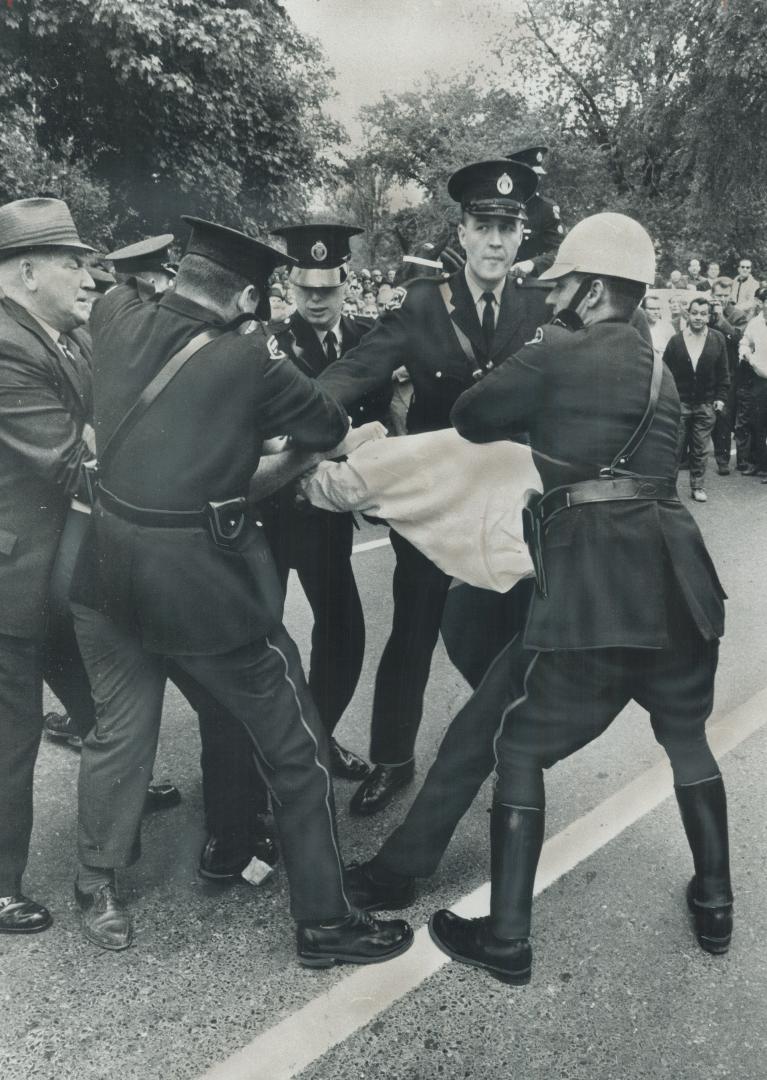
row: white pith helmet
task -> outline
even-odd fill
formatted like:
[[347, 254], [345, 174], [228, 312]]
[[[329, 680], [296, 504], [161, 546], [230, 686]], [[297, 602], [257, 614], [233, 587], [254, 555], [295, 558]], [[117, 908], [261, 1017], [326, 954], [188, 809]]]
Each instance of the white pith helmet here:
[[656, 269], [656, 257], [652, 241], [646, 230], [634, 219], [619, 213], [601, 213], [584, 218], [568, 233], [559, 248], [553, 265], [542, 273], [539, 280], [553, 280], [574, 272], [597, 276], [604, 275], [654, 285]]

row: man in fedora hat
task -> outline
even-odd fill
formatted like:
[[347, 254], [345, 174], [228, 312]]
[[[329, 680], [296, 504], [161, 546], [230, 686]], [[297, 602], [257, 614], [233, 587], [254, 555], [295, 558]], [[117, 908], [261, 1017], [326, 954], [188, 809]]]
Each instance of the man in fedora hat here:
[[[153, 765], [168, 661], [215, 698], [245, 729], [262, 775], [271, 791], [298, 932], [299, 962], [312, 967], [383, 961], [406, 950], [413, 933], [404, 921], [378, 922], [353, 909], [347, 900], [336, 832], [328, 743], [307, 687], [296, 647], [282, 626], [283, 593], [260, 521], [247, 510], [245, 497], [265, 439], [285, 434], [307, 450], [330, 451], [348, 431], [347, 413], [290, 362], [261, 326], [251, 333], [237, 332], [246, 322], [269, 317], [267, 282], [271, 272], [291, 258], [239, 231], [196, 218], [184, 218], [193, 227], [173, 291], [143, 299], [135, 282], [116, 287], [101, 301], [93, 322], [95, 425], [101, 473], [90, 546], [83, 549], [72, 593], [78, 639], [100, 709], [95, 731], [85, 738], [80, 761], [77, 901], [82, 910], [84, 935], [103, 948], [120, 951], [132, 942], [131, 918], [116, 892], [115, 868], [130, 865], [139, 856], [144, 779]], [[172, 359], [175, 374], [155, 396], [155, 381]], [[152, 403], [121, 425], [140, 397]]]
[[[42, 931], [52, 923], [45, 907], [25, 897], [20, 889], [31, 835], [33, 772], [42, 730], [42, 686], [45, 667], [46, 609], [51, 569], [71, 498], [82, 494], [81, 465], [92, 456], [81, 436], [91, 409], [90, 370], [71, 333], [89, 319], [94, 283], [86, 267], [90, 247], [82, 242], [64, 201], [31, 197], [0, 206], [0, 517], [0, 932], [21, 934]], [[45, 674], [58, 695], [65, 698], [53, 675]]]

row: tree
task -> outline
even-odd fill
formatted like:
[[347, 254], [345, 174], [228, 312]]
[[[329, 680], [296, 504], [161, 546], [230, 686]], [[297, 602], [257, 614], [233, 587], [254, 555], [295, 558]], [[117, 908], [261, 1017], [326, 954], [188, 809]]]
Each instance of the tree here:
[[0, 67], [8, 101], [32, 120], [38, 147], [53, 162], [80, 163], [97, 184], [107, 184], [115, 220], [115, 240], [127, 241], [143, 233], [175, 228], [181, 211], [211, 217], [235, 226], [258, 227], [299, 212], [305, 206], [307, 189], [329, 170], [323, 150], [341, 137], [338, 126], [324, 117], [320, 109], [329, 92], [329, 75], [317, 43], [302, 36], [276, 0], [71, 0], [15, 0], [0, 13]]
[[343, 163], [339, 170], [340, 184], [335, 187], [329, 200], [332, 215], [335, 219], [364, 229], [364, 234], [353, 241], [354, 266], [374, 266], [381, 262], [398, 261], [396, 246], [392, 246], [390, 197], [392, 188], [392, 173], [364, 155], [343, 158]]

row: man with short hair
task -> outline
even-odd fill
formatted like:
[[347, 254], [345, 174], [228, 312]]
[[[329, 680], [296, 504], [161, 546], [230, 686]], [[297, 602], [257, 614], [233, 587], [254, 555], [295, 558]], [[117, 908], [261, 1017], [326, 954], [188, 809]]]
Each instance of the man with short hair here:
[[[543, 289], [506, 278], [523, 238], [526, 204], [538, 185], [536, 175], [527, 165], [502, 159], [465, 165], [448, 179], [448, 194], [462, 207], [458, 236], [467, 264], [449, 278], [420, 278], [409, 284], [401, 307], [385, 312], [362, 342], [321, 374], [319, 382], [339, 401], [349, 404], [368, 391], [389, 386], [394, 372], [404, 364], [412, 380], [414, 394], [407, 420], [409, 433], [437, 430], [449, 426], [449, 411], [457, 396], [485, 371], [493, 367], [534, 335], [544, 315]], [[371, 737], [372, 772], [351, 799], [351, 813], [368, 816], [384, 808], [399, 789], [413, 780], [415, 742], [421, 719], [423, 700], [450, 579], [394, 529], [389, 533], [397, 561], [393, 580], [394, 606], [392, 630], [377, 671]]]
[[673, 375], [681, 403], [681, 415], [679, 424], [677, 453], [680, 463], [685, 447], [689, 445], [689, 466], [691, 497], [698, 502], [707, 502], [707, 495], [703, 488], [709, 439], [713, 431], [716, 414], [724, 409], [729, 385], [729, 377], [726, 344], [723, 335], [717, 330], [708, 328], [710, 301], [707, 296], [697, 295], [690, 301], [687, 327], [673, 336], [666, 347], [663, 358]]
[[[22, 894], [22, 877], [27, 861], [32, 824], [33, 773], [43, 725], [42, 698], [45, 647], [50, 630], [47, 608], [51, 572], [71, 498], [87, 499], [81, 466], [94, 457], [81, 436], [92, 406], [89, 364], [71, 335], [90, 317], [94, 282], [86, 266], [91, 248], [81, 241], [67, 205], [58, 199], [30, 198], [0, 206], [0, 560], [0, 933], [26, 934], [45, 930], [53, 922], [47, 909]], [[84, 707], [93, 709], [87, 681], [82, 680]], [[57, 692], [56, 678], [48, 674], [48, 680]]]
[[752, 273], [752, 261], [748, 258], [743, 257], [739, 260], [736, 277], [733, 282], [731, 293], [731, 301], [750, 318], [757, 313], [756, 292], [759, 287], [759, 283]]
[[752, 372], [751, 390], [752, 406], [752, 451], [755, 467], [762, 479], [762, 483], [767, 483], [767, 287], [760, 287], [755, 294], [755, 302], [761, 306], [761, 311], [751, 319], [745, 328], [740, 346], [740, 355]]
[[717, 261], [712, 261], [707, 264], [706, 273], [706, 278], [712, 290], [716, 281], [720, 276], [720, 265]]
[[643, 299], [640, 305], [644, 311], [649, 327], [654, 351], [662, 357], [669, 339], [674, 333], [673, 327], [664, 319], [660, 297], [655, 294], [647, 293]]
[[696, 258], [691, 258], [688, 264], [687, 273], [688, 288], [698, 293], [710, 290], [710, 283], [701, 273], [701, 266], [700, 261]]
[[[740, 359], [739, 354], [739, 343], [748, 320], [746, 315], [731, 302], [732, 278], [718, 276], [712, 284], [710, 326], [723, 334], [726, 343], [730, 383], [724, 409], [716, 414], [713, 436], [714, 451], [719, 475], [729, 475], [730, 463], [732, 436], [736, 423]], [[736, 462], [739, 468], [748, 458], [743, 441], [736, 436]]]
[[[101, 474], [90, 542], [80, 554], [72, 595], [78, 639], [99, 707], [96, 728], [83, 742], [79, 787], [78, 872], [75, 890], [85, 937], [102, 948], [119, 951], [131, 945], [132, 921], [116, 890], [115, 868], [130, 865], [139, 856], [144, 777], [150, 772], [156, 748], [167, 660], [207, 692], [244, 728], [272, 798], [289, 883], [300, 963], [312, 967], [381, 961], [405, 951], [413, 940], [407, 923], [371, 921], [351, 907], [345, 893], [336, 829], [327, 740], [305, 682], [297, 650], [282, 624], [284, 596], [260, 521], [248, 511], [246, 495], [265, 439], [284, 434], [308, 450], [329, 451], [349, 429], [345, 411], [295, 368], [261, 326], [248, 334], [239, 330], [269, 316], [267, 280], [276, 266], [292, 261], [280, 252], [236, 230], [188, 216], [192, 231], [173, 291], [145, 298], [135, 282], [115, 288], [102, 300], [93, 323], [95, 424]], [[144, 403], [122, 424], [140, 397]]]

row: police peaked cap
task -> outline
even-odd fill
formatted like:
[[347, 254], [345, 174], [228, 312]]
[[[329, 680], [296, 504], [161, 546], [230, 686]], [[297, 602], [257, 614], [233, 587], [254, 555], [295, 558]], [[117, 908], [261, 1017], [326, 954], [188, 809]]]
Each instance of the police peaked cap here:
[[182, 215], [182, 220], [193, 227], [184, 255], [197, 255], [233, 272], [259, 289], [259, 302], [255, 313], [257, 318], [263, 321], [270, 320], [270, 308], [267, 283], [270, 275], [276, 267], [295, 262], [292, 258], [275, 248], [240, 231], [189, 215]]
[[545, 158], [549, 152], [549, 148], [542, 144], [513, 151], [507, 155], [512, 160], [523, 163], [533, 169], [540, 169], [545, 176], [545, 171], [543, 164]]
[[460, 169], [449, 178], [447, 187], [450, 197], [461, 205], [462, 210], [477, 215], [484, 215], [515, 220], [528, 220], [524, 205], [536, 191], [538, 180], [537, 175], [526, 165], [507, 158], [470, 164]]
[[290, 280], [297, 285], [309, 288], [339, 286], [345, 282], [348, 275], [347, 264], [351, 254], [349, 242], [351, 237], [363, 233], [364, 229], [343, 224], [318, 223], [290, 226], [274, 230], [276, 234], [283, 237], [286, 241], [289, 255], [294, 259], [296, 264], [291, 271]]
[[174, 234], [162, 234], [157, 236], [148, 237], [142, 240], [115, 250], [106, 256], [113, 264], [116, 271], [120, 273], [131, 274], [143, 272], [161, 271], [174, 273], [166, 267], [169, 257], [169, 248], [174, 240]]

